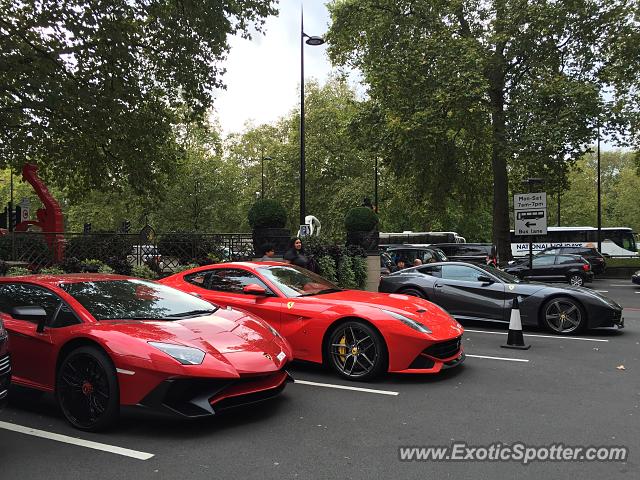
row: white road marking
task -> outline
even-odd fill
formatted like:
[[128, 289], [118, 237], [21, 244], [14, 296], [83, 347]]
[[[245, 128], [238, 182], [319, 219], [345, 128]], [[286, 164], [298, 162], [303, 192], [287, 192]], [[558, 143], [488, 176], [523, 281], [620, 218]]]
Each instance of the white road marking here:
[[[559, 336], [549, 335], [545, 335], [529, 334], [525, 333], [524, 336], [529, 337], [546, 338], [562, 340], [578, 340], [582, 341], [603, 342], [609, 342], [609, 339], [597, 339], [578, 337]], [[465, 328], [465, 332], [483, 333], [487, 334], [502, 335], [508, 335], [508, 332], [497, 332], [480, 330], [466, 329]]]
[[96, 442], [81, 439], [64, 435], [49, 432], [6, 422], [0, 421], [0, 428], [20, 433], [83, 447], [98, 450], [142, 460], [147, 460], [155, 456], [154, 454], [138, 451]]
[[478, 355], [466, 354], [466, 357], [477, 358], [487, 359], [498, 360], [506, 361], [521, 362], [529, 362], [529, 360], [527, 359], [510, 358], [504, 357], [500, 357], [488, 356]]
[[635, 284], [612, 284], [609, 286], [618, 287], [637, 287], [637, 285]]
[[298, 384], [305, 385], [321, 387], [355, 391], [385, 395], [395, 396], [399, 395], [399, 392], [391, 391], [370, 389], [366, 388], [356, 387], [341, 385], [321, 383], [309, 381], [295, 379], [294, 384]]

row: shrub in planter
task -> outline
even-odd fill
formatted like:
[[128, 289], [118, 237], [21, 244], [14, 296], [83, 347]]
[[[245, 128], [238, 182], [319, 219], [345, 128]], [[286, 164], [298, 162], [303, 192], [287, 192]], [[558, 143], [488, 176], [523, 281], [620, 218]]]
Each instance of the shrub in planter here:
[[28, 268], [18, 267], [12, 267], [10, 268], [9, 268], [6, 275], [10, 277], [17, 276], [31, 275], [33, 273]]
[[287, 215], [286, 211], [282, 205], [274, 200], [264, 199], [266, 200], [258, 200], [250, 209], [248, 213], [248, 220], [253, 232], [253, 240], [254, 254], [257, 258], [265, 253], [262, 251], [263, 245], [269, 243], [273, 244], [277, 255], [281, 255], [286, 251], [290, 237], [290, 231], [285, 228], [287, 219]]
[[78, 273], [82, 272], [82, 267], [81, 263], [79, 259], [75, 257], [66, 257], [60, 266], [65, 273]]
[[347, 245], [359, 245], [367, 251], [377, 252], [379, 243], [378, 224], [378, 217], [370, 208], [364, 207], [357, 207], [350, 210], [345, 217], [345, 228], [347, 232]]
[[111, 268], [113, 272], [122, 275], [131, 275], [132, 265], [128, 262], [126, 258], [114, 257], [110, 257], [105, 262], [107, 267]]
[[328, 280], [334, 283], [338, 282], [337, 281], [336, 272], [336, 262], [330, 255], [325, 255], [318, 258], [317, 262], [319, 267], [319, 274]]
[[48, 267], [40, 269], [39, 274], [46, 275], [60, 275], [65, 273], [63, 269], [57, 266], [50, 266], [52, 267]]
[[146, 265], [138, 265], [133, 267], [132, 272], [132, 276], [139, 278], [146, 279], [154, 280], [158, 278], [158, 275]]

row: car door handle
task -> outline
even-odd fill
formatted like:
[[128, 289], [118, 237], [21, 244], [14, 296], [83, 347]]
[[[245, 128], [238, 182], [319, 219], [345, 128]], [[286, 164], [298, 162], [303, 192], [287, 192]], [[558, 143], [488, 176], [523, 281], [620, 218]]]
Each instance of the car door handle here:
[[434, 288], [443, 288], [444, 285], [442, 284], [436, 284], [435, 283]]

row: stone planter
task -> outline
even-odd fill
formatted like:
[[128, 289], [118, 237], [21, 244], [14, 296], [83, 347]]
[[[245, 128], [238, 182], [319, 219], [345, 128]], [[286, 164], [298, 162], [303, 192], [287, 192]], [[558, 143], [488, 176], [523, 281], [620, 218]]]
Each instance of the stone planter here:
[[277, 256], [282, 256], [287, 249], [291, 236], [289, 229], [283, 228], [258, 228], [253, 230], [252, 234], [253, 238], [254, 255], [261, 258], [263, 254], [262, 250], [262, 246], [267, 243], [272, 243], [275, 248], [275, 252]]

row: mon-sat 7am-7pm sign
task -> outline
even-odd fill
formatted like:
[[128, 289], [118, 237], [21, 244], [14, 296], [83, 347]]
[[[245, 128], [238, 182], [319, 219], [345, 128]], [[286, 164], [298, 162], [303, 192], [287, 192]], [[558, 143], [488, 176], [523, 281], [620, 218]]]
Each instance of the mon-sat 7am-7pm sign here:
[[538, 192], [540, 193], [514, 194], [514, 212], [515, 226], [514, 231], [515, 235], [547, 235], [547, 211], [546, 192]]

